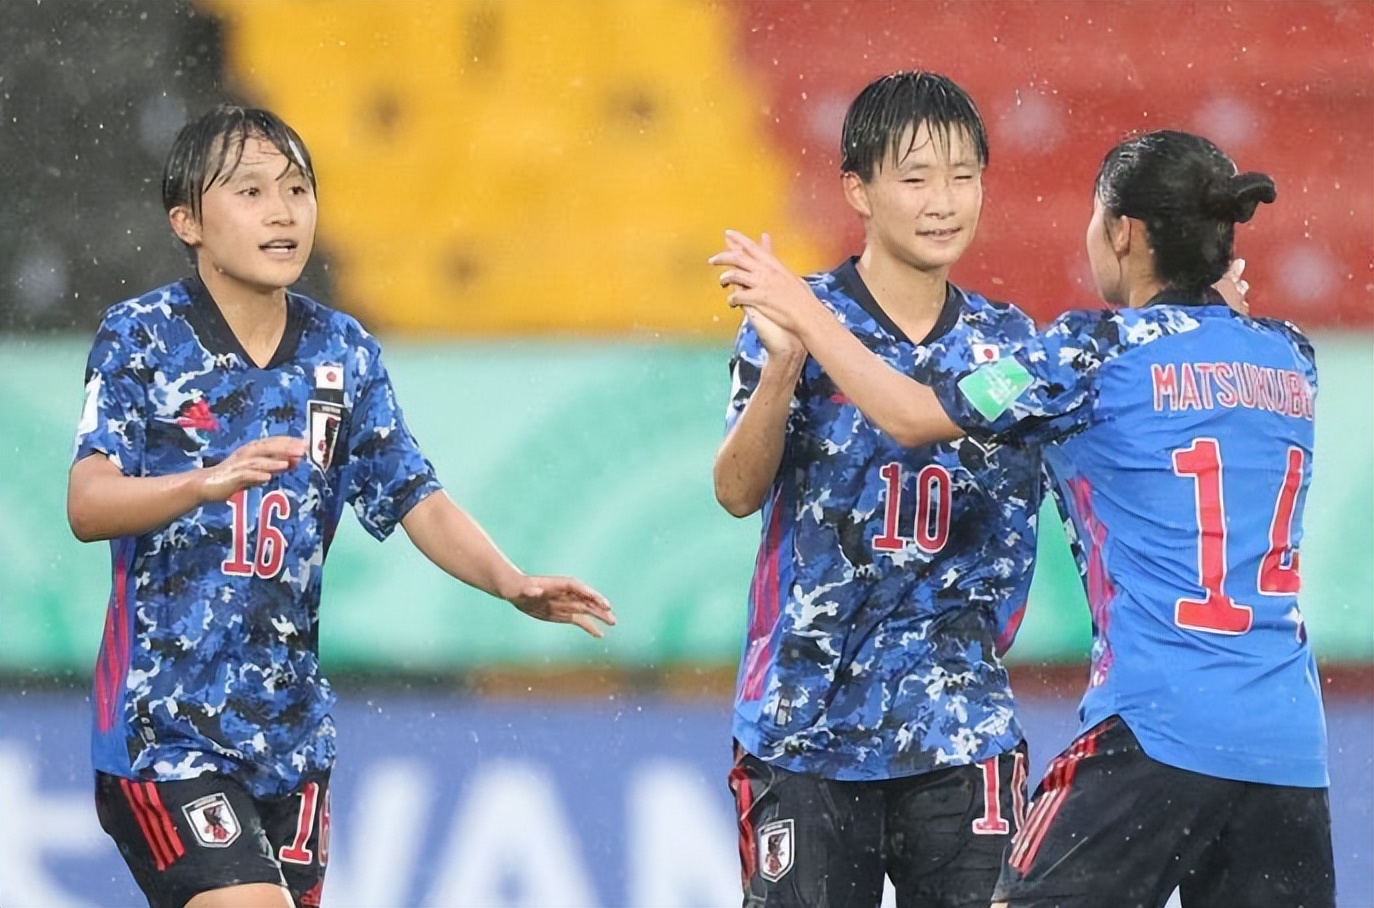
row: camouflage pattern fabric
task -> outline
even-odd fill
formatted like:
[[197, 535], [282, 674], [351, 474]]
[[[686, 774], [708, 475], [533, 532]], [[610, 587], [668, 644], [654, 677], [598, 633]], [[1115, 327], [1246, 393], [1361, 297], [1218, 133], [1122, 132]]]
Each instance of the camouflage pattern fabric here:
[[317, 647], [322, 567], [345, 504], [350, 502], [366, 531], [383, 540], [414, 505], [441, 487], [404, 421], [375, 340], [353, 319], [300, 295], [289, 294], [287, 330], [274, 361], [261, 369], [249, 361], [200, 281], [191, 278], [108, 308], [89, 354], [85, 403], [73, 459], [103, 453], [129, 477], [163, 476], [214, 465], [245, 443], [277, 434], [307, 438], [308, 458], [264, 485], [200, 507], [141, 537], [112, 539], [113, 586], [95, 677], [93, 756], [96, 770], [144, 780], [181, 780], [209, 772], [236, 775], [259, 798], [293, 791], [303, 773], [330, 767], [334, 757], [333, 694], [319, 667]]
[[[1014, 748], [1022, 736], [1005, 670], [997, 655], [1012, 643], [1024, 609], [1030, 581], [1043, 483], [1038, 453], [1033, 449], [965, 440], [905, 450], [868, 421], [812, 360], [807, 360], [791, 404], [785, 455], [763, 511], [762, 536], [749, 598], [748, 629], [737, 686], [733, 734], [748, 751], [785, 769], [841, 780], [875, 780], [913, 775], [947, 766], [979, 762]], [[1034, 334], [1034, 324], [1018, 310], [951, 287], [939, 322], [924, 343], [912, 343], [877, 306], [851, 261], [832, 272], [810, 276], [810, 286], [835, 317], [885, 361], [910, 376], [996, 358], [1007, 344]], [[726, 426], [733, 425], [756, 387], [766, 353], [747, 321], [740, 331], [732, 363], [733, 389]]]

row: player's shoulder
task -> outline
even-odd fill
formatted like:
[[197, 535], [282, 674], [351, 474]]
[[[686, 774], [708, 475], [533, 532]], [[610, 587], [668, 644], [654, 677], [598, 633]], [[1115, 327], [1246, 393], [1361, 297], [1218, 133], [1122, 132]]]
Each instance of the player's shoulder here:
[[1315, 349], [1309, 337], [1293, 322], [1281, 319], [1265, 317], [1252, 320], [1256, 325], [1282, 338], [1304, 358], [1308, 361], [1315, 364]]
[[107, 306], [101, 313], [101, 326], [107, 331], [122, 334], [138, 329], [149, 330], [180, 316], [191, 301], [185, 280], [169, 283]]
[[1123, 352], [1148, 345], [1163, 338], [1195, 330], [1203, 324], [1187, 306], [1116, 307], [1085, 309], [1071, 309], [1061, 313], [1051, 324], [1047, 332], [1064, 340], [1075, 339], [1080, 345], [1097, 347], [1103, 354], [1110, 351]]
[[290, 295], [293, 304], [300, 307], [305, 319], [313, 329], [324, 336], [337, 338], [349, 347], [361, 347], [375, 350], [380, 348], [380, 343], [374, 335], [366, 329], [356, 317], [319, 301], [307, 294], [292, 291]]
[[962, 307], [966, 313], [977, 318], [1006, 326], [1013, 326], [1035, 330], [1035, 321], [1016, 304], [1010, 301], [990, 298], [976, 291], [956, 286], [955, 291], [960, 295]]
[[868, 294], [857, 271], [855, 261], [851, 259], [830, 270], [813, 272], [804, 276], [803, 280], [822, 303], [833, 311], [839, 312], [859, 305], [859, 297]]

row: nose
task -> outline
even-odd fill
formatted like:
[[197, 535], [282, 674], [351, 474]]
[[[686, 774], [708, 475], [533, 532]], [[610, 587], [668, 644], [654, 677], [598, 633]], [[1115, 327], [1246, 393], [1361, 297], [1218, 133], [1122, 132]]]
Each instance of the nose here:
[[951, 217], [955, 212], [953, 201], [954, 197], [954, 186], [951, 179], [946, 178], [932, 180], [931, 189], [927, 197], [927, 213], [937, 217]]
[[276, 225], [287, 225], [294, 222], [295, 217], [289, 194], [290, 190], [287, 186], [278, 186], [275, 192], [269, 194], [271, 203], [266, 213], [266, 219], [268, 223]]

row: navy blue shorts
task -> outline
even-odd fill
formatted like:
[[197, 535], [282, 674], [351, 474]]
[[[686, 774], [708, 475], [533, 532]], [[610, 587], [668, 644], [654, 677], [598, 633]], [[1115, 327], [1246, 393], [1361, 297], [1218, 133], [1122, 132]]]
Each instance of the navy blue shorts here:
[[1014, 840], [996, 890], [996, 899], [1017, 908], [1162, 908], [1177, 887], [1184, 908], [1335, 908], [1334, 870], [1328, 790], [1279, 786], [1222, 779], [1165, 765], [1148, 757], [1125, 722], [1114, 716], [1081, 735], [1049, 765], [1021, 831]]
[[307, 776], [299, 790], [280, 799], [265, 800], [252, 798], [241, 784], [223, 775], [205, 775], [191, 780], [163, 782], [143, 781], [96, 773], [95, 800], [100, 824], [116, 843], [151, 908], [180, 908], [196, 894], [238, 884], [267, 883], [286, 886], [299, 908], [317, 908], [319, 901], [328, 855], [329, 799], [327, 773]]
[[1027, 765], [1023, 746], [980, 764], [947, 768], [915, 776], [879, 781], [839, 781], [781, 770], [737, 748], [729, 783], [737, 804], [744, 908], [878, 908], [885, 876], [892, 880], [900, 908], [987, 908], [1007, 846], [1025, 809]]

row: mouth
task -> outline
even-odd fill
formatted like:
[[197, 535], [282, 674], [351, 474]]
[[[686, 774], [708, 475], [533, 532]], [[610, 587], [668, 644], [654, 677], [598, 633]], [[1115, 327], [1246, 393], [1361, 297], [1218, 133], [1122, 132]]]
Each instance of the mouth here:
[[259, 248], [264, 251], [269, 253], [283, 255], [294, 253], [298, 246], [296, 241], [284, 239], [276, 239], [260, 245]]
[[946, 240], [955, 237], [961, 232], [962, 228], [956, 227], [934, 229], [918, 230], [917, 235], [921, 237], [937, 240]]

